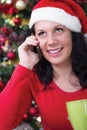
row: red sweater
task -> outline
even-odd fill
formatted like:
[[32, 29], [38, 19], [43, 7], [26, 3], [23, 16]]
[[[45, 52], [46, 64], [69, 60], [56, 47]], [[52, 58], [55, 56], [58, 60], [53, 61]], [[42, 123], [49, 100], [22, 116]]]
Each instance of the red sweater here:
[[12, 75], [12, 76], [7, 85], [0, 95], [0, 130], [11, 130], [16, 126], [19, 124], [22, 119], [24, 114], [30, 106], [33, 98], [34, 98], [38, 106], [42, 120], [42, 122], [44, 130], [73, 130], [71, 126], [70, 122], [68, 119], [68, 117], [66, 109], [66, 102], [68, 101], [87, 98], [87, 89], [82, 90], [82, 89], [76, 92], [72, 93], [65, 92], [60, 89], [54, 82], [50, 83], [50, 85], [44, 90], [43, 91], [44, 86], [40, 82], [38, 79], [37, 75], [36, 75], [30, 70], [20, 65], [18, 65]]

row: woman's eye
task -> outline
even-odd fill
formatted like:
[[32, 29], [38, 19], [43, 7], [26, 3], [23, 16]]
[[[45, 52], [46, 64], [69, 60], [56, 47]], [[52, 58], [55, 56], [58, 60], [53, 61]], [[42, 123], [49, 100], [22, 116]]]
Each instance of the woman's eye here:
[[39, 34], [38, 32], [38, 36], [43, 37], [45, 36], [45, 33], [44, 32], [40, 32]]
[[61, 28], [58, 28], [57, 27], [56, 32], [61, 32], [65, 29]]

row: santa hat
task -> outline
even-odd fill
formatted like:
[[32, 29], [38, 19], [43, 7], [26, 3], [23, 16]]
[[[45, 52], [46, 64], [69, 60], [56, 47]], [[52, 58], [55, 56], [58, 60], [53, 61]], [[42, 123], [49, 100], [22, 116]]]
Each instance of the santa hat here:
[[43, 20], [56, 22], [61, 24], [65, 26], [71, 30], [71, 31], [78, 32], [82, 32], [87, 35], [87, 18], [84, 12], [80, 6], [75, 2], [73, 1], [75, 0], [40, 0], [35, 6], [32, 11], [29, 23], [29, 27], [32, 28], [32, 27], [36, 22], [41, 21]]

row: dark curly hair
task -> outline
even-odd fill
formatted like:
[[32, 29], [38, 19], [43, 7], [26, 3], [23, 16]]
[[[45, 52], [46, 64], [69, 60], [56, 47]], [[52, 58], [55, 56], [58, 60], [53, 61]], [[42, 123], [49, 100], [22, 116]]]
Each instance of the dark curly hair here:
[[82, 33], [78, 33], [72, 32], [72, 38], [73, 46], [71, 55], [72, 69], [75, 74], [78, 78], [81, 86], [84, 88], [86, 88], [87, 86], [87, 41], [85, 39], [84, 35]]
[[[81, 88], [86, 88], [87, 86], [87, 41], [85, 39], [84, 35], [81, 33], [71, 32], [72, 34], [72, 44], [73, 42], [72, 47], [71, 58], [72, 70], [74, 74], [78, 77], [80, 84], [83, 87]], [[51, 83], [51, 82], [53, 78], [53, 69], [50, 63], [43, 57], [42, 58], [35, 66], [34, 69], [38, 76], [41, 82], [46, 86], [50, 83]], [[32, 28], [33, 33], [35, 33], [34, 30], [34, 28]]]

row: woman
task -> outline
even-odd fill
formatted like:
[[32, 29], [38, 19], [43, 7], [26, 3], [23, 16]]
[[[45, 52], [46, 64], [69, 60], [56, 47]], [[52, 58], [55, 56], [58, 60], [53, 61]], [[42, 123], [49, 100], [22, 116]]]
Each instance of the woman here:
[[[82, 9], [72, 0], [47, 0], [45, 3], [45, 0], [40, 0], [33, 9], [32, 12], [29, 24], [31, 31], [31, 36], [27, 37], [23, 44], [18, 48], [19, 58], [19, 64], [16, 68], [12, 76], [7, 85], [0, 95], [0, 129], [5, 130], [11, 130], [19, 124], [22, 119], [24, 114], [30, 106], [33, 99], [35, 100], [38, 106], [42, 120], [42, 123], [44, 130], [73, 130], [69, 120], [66, 108], [66, 102], [69, 101], [87, 98], [87, 42], [85, 37], [87, 32], [87, 20], [85, 15]], [[34, 49], [35, 48], [40, 47], [41, 54], [36, 53]]]

